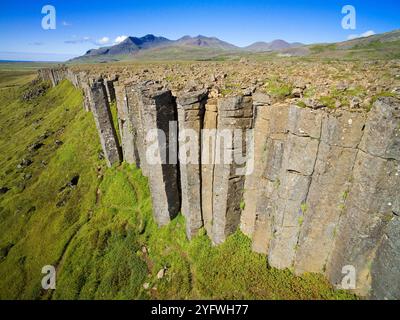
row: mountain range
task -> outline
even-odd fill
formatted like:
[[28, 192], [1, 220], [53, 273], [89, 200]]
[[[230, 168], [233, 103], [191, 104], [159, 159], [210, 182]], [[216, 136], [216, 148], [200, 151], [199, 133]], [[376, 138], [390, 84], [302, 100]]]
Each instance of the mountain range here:
[[127, 37], [124, 41], [112, 46], [89, 50], [82, 56], [69, 61], [74, 63], [89, 62], [104, 62], [126, 60], [177, 60], [181, 59], [185, 60], [189, 59], [198, 60], [209, 59], [221, 56], [231, 56], [266, 53], [277, 53], [296, 56], [313, 54], [335, 49], [344, 50], [370, 46], [372, 42], [385, 43], [393, 43], [400, 40], [400, 29], [390, 32], [333, 44], [323, 44], [305, 45], [299, 42], [291, 43], [279, 39], [271, 42], [257, 42], [245, 47], [239, 47], [215, 37], [210, 37], [199, 35], [195, 37], [185, 36], [177, 40], [171, 40], [164, 37], [149, 34], [142, 37]]
[[303, 46], [303, 44], [299, 43], [291, 44], [283, 40], [275, 40], [271, 42], [257, 42], [249, 46], [242, 48], [229, 43], [214, 37], [208, 37], [201, 35], [195, 37], [185, 36], [177, 40], [171, 40], [164, 37], [160, 37], [150, 34], [140, 37], [128, 37], [122, 42], [112, 46], [89, 50], [82, 56], [71, 60], [74, 62], [98, 60], [124, 60], [130, 56], [140, 56], [144, 51], [165, 49], [172, 50], [195, 50], [197, 49], [206, 51], [242, 52], [240, 51], [256, 52], [274, 51]]

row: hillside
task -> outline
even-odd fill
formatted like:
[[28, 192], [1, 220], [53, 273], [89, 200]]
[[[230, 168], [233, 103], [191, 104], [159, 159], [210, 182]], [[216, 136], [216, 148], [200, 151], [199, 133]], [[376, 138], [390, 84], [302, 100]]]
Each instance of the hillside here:
[[269, 43], [265, 42], [257, 42], [251, 45], [244, 48], [244, 50], [254, 52], [276, 51], [292, 48], [300, 47], [304, 46], [303, 44], [299, 43], [289, 43], [283, 40], [275, 40]]
[[[180, 215], [166, 227], [158, 229], [153, 219], [148, 183], [139, 170], [126, 164], [107, 169], [92, 115], [82, 110], [82, 93], [66, 81], [35, 96], [42, 83], [31, 84], [32, 72], [15, 79], [11, 88], [1, 73], [0, 92], [0, 175], [1, 179], [0, 216], [0, 299], [212, 299], [350, 299], [355, 297], [340, 291], [334, 291], [322, 276], [309, 274], [297, 278], [288, 270], [266, 269], [265, 256], [251, 252], [251, 241], [238, 231], [221, 246], [215, 247], [203, 232], [189, 243], [185, 238], [185, 219]], [[57, 289], [50, 295], [40, 289], [41, 267], [49, 264], [57, 265]], [[161, 270], [166, 270], [162, 277], [158, 277]], [[115, 118], [115, 104], [112, 108]]]

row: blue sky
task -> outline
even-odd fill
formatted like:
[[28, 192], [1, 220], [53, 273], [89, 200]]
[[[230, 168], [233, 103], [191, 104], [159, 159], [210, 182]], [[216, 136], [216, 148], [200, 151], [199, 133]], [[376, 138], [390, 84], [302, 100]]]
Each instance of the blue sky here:
[[[243, 1], [235, 0], [151, 0], [117, 0], [97, 1], [89, 0], [83, 1], [71, 0], [67, 1], [51, 0], [42, 1], [24, 0], [3, 0], [0, 12], [0, 60], [55, 60], [60, 61], [83, 54], [89, 49], [114, 43], [118, 36], [142, 36], [150, 33], [174, 39], [187, 35], [199, 35], [214, 36], [239, 46], [245, 46], [257, 41], [270, 41], [276, 39], [283, 39], [290, 42], [314, 43], [344, 41], [351, 35], [360, 35], [369, 31], [380, 33], [400, 28], [400, 0], [383, 0], [379, 1], [361, 0], [335, 1], [297, 0], [262, 1], [250, 0]], [[43, 30], [41, 26], [43, 16], [41, 12], [43, 5], [52, 5], [56, 8], [57, 18], [57, 30]], [[344, 30], [340, 24], [344, 15], [340, 12], [345, 4], [355, 6], [357, 22], [355, 30]]]

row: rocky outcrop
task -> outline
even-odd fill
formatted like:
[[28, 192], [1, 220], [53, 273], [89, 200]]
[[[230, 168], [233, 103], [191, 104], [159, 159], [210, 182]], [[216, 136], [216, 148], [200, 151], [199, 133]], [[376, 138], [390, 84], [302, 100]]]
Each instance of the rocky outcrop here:
[[[155, 218], [159, 225], [162, 226], [170, 222], [170, 220], [176, 217], [180, 211], [179, 171], [177, 160], [177, 131], [171, 128], [171, 123], [176, 123], [177, 118], [176, 103], [170, 91], [161, 89], [157, 84], [146, 84], [146, 86], [138, 88], [139, 105], [143, 119], [143, 132], [146, 136], [145, 141], [142, 145], [146, 146], [144, 153], [146, 157], [144, 161], [141, 158], [141, 163], [147, 162], [146, 164], [152, 197], [153, 209]], [[151, 139], [149, 135], [151, 132], [153, 133]]]
[[212, 233], [212, 239], [215, 244], [220, 244], [239, 227], [241, 212], [241, 205], [244, 189], [246, 161], [237, 161], [242, 154], [246, 154], [247, 142], [246, 130], [252, 128], [253, 120], [253, 106], [251, 97], [243, 97], [239, 97], [225, 98], [218, 101], [218, 110], [215, 152], [213, 175]]
[[201, 193], [202, 205], [202, 210], [204, 226], [209, 236], [212, 234], [213, 216], [214, 172], [215, 165], [214, 164], [215, 153], [214, 152], [216, 144], [216, 136], [217, 120], [218, 114], [217, 99], [208, 99], [207, 103], [205, 107], [205, 112], [203, 124], [202, 141], [201, 175], [202, 187]]
[[[306, 211], [299, 240], [295, 266], [295, 270], [300, 273], [306, 271], [321, 272], [325, 270], [327, 262], [337, 230], [338, 221], [343, 211], [351, 181], [351, 177], [357, 153], [357, 148], [361, 140], [365, 119], [360, 115], [345, 111], [334, 114], [324, 115], [322, 122], [321, 140], [312, 181], [306, 203]], [[315, 223], [317, 220], [324, 223]]]
[[[327, 273], [333, 283], [340, 283], [342, 267], [346, 265], [353, 265], [357, 271], [357, 283], [358, 291], [362, 294], [369, 294], [371, 289], [378, 288], [373, 295], [380, 298], [398, 296], [398, 285], [387, 283], [388, 279], [395, 276], [399, 277], [398, 268], [391, 268], [391, 265], [398, 261], [400, 252], [394, 250], [398, 244], [399, 238], [393, 237], [398, 217], [400, 196], [399, 192], [400, 188], [400, 102], [393, 98], [381, 98], [374, 105], [373, 109], [370, 113], [366, 124], [363, 137], [360, 144], [352, 174], [352, 182], [346, 202], [344, 211], [339, 223], [331, 257], [327, 267]], [[386, 256], [390, 251], [394, 255]], [[389, 260], [382, 261], [383, 256]]]
[[116, 97], [116, 101], [118, 117], [118, 122], [121, 140], [121, 144], [123, 153], [123, 158], [127, 163], [132, 164], [136, 164], [137, 167], [140, 167], [140, 161], [137, 149], [138, 138], [137, 137], [137, 130], [134, 125], [132, 119], [132, 110], [130, 110], [130, 106], [128, 103], [128, 99], [127, 95], [126, 88], [123, 84], [116, 82], [115, 81], [114, 85]]
[[101, 144], [103, 149], [108, 166], [112, 166], [121, 162], [121, 153], [119, 144], [116, 132], [113, 123], [110, 107], [108, 103], [107, 97], [104, 85], [102, 82], [95, 82], [90, 88], [90, 94], [91, 108], [94, 118], [99, 135]]
[[106, 90], [107, 96], [109, 103], [110, 103], [116, 100], [116, 96], [115, 87], [114, 83], [118, 81], [118, 76], [114, 75], [115, 76], [110, 76], [103, 79], [105, 88]]
[[177, 100], [179, 140], [180, 179], [181, 187], [182, 204], [181, 213], [185, 216], [186, 220], [187, 235], [189, 239], [195, 236], [203, 226], [202, 201], [202, 195], [201, 152], [202, 151], [201, 138], [207, 93], [205, 90], [200, 91], [185, 93], [179, 96]]
[[83, 90], [85, 110], [93, 112], [103, 149], [109, 166], [120, 161], [119, 144], [109, 108], [114, 92], [118, 113], [118, 122], [124, 161], [137, 165], [149, 179], [155, 219], [160, 226], [165, 225], [180, 212], [186, 217], [187, 237], [192, 239], [203, 226], [215, 245], [219, 244], [239, 228], [253, 240], [253, 250], [267, 255], [269, 265], [279, 268], [289, 268], [298, 274], [313, 272], [325, 274], [333, 284], [341, 288], [345, 267], [352, 266], [356, 273], [356, 292], [376, 299], [399, 299], [400, 255], [400, 100], [388, 97], [377, 99], [369, 113], [360, 110], [328, 109], [319, 104], [307, 107], [285, 102], [277, 102], [266, 94], [251, 90], [229, 97], [222, 97], [207, 89], [178, 91], [175, 98], [165, 82], [140, 81], [136, 78], [122, 79], [112, 74], [96, 79], [84, 73], [75, 73], [65, 68], [40, 70], [39, 76], [55, 85], [66, 78]]

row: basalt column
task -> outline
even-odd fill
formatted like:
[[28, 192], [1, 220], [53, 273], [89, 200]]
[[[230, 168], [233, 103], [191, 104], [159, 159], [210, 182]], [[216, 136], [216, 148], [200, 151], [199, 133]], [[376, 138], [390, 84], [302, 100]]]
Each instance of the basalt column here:
[[51, 82], [54, 87], [54, 82], [52, 78], [52, 73], [51, 69], [47, 69], [49, 68], [45, 69], [40, 69], [38, 72], [39, 76], [43, 81], [47, 81]]
[[178, 156], [177, 149], [177, 130], [172, 129], [176, 126], [177, 114], [176, 103], [170, 91], [161, 89], [157, 84], [148, 83], [137, 89], [138, 99], [138, 104], [143, 121], [143, 132], [145, 137], [144, 150], [146, 164], [153, 204], [154, 216], [159, 226], [163, 226], [169, 223], [180, 211], [180, 200], [178, 167], [177, 160]]
[[256, 206], [258, 194], [262, 177], [262, 171], [265, 161], [263, 155], [266, 145], [267, 137], [269, 133], [269, 119], [265, 115], [270, 103], [270, 99], [268, 95], [257, 93], [253, 95], [253, 103], [255, 112], [254, 135], [254, 170], [246, 178], [244, 196], [245, 207], [243, 210], [241, 220], [241, 229], [243, 233], [251, 237], [254, 231], [256, 216]]
[[343, 213], [340, 220], [333, 252], [327, 267], [327, 273], [334, 284], [340, 285], [344, 276], [342, 272], [343, 267], [349, 266], [353, 267], [357, 277], [356, 288], [360, 294], [368, 295], [372, 287], [373, 297], [381, 299], [400, 299], [400, 250], [399, 223], [400, 201], [400, 100], [393, 98], [381, 98], [374, 105], [369, 114], [364, 133], [355, 162], [351, 185]]
[[187, 235], [189, 239], [196, 235], [199, 230], [203, 225], [201, 198], [202, 183], [201, 178], [201, 132], [207, 94], [205, 91], [185, 93], [179, 96], [177, 101], [179, 134], [179, 148], [180, 170], [181, 185], [182, 207], [182, 213], [186, 219]]
[[243, 156], [247, 154], [247, 129], [251, 129], [253, 122], [253, 106], [251, 97], [231, 97], [229, 98], [223, 98], [218, 101], [218, 114], [215, 164], [214, 168], [213, 195], [212, 239], [215, 244], [220, 244], [239, 227], [242, 208], [241, 209], [246, 170], [246, 161], [242, 161]]
[[90, 88], [90, 83], [88, 77], [85, 72], [80, 72], [78, 75], [78, 81], [83, 92], [83, 98], [84, 98], [83, 102], [83, 106], [86, 112], [87, 112], [91, 111], [91, 107], [93, 103], [91, 100], [92, 98], [92, 96]]
[[212, 233], [213, 211], [213, 193], [214, 171], [215, 163], [214, 165], [215, 153], [216, 139], [217, 117], [218, 113], [217, 104], [217, 99], [208, 99], [207, 103], [205, 107], [205, 112], [203, 124], [202, 141], [201, 177], [202, 185], [201, 191], [202, 207], [203, 222], [208, 235], [211, 237]]
[[109, 167], [121, 161], [121, 154], [117, 136], [115, 129], [113, 125], [112, 117], [105, 88], [103, 82], [96, 82], [91, 85], [90, 89], [90, 93], [92, 105], [91, 108], [99, 135], [104, 154]]
[[302, 230], [300, 234], [296, 256], [295, 269], [297, 273], [308, 272], [323, 273], [337, 232], [337, 225], [344, 208], [350, 184], [358, 146], [361, 140], [365, 119], [363, 113], [340, 111], [324, 114], [322, 125], [322, 132], [318, 155], [310, 189], [304, 209], [304, 218], [302, 224]]
[[53, 77], [54, 81], [53, 85], [56, 86], [62, 81], [67, 78], [66, 71], [66, 69], [64, 68], [58, 68], [56, 69], [52, 69]]
[[282, 269], [289, 268], [293, 266], [299, 235], [307, 208], [306, 203], [312, 176], [314, 172], [320, 142], [322, 119], [322, 111], [290, 106], [288, 115], [287, 128], [288, 132], [286, 140], [281, 143], [276, 144], [272, 140], [271, 149], [275, 155], [267, 160], [267, 175], [271, 178], [275, 179], [274, 191], [272, 199], [272, 206], [267, 210], [271, 210], [273, 234], [270, 244], [268, 256], [268, 260], [271, 266]]
[[104, 84], [106, 91], [109, 103], [110, 103], [116, 100], [116, 94], [114, 86], [114, 83], [118, 81], [118, 76], [112, 76], [114, 77], [106, 78], [104, 80]]
[[71, 70], [69, 69], [67, 69], [66, 72], [66, 78], [73, 84], [75, 88], [79, 88], [78, 77], [77, 77], [78, 75]]
[[144, 176], [149, 177], [149, 171], [147, 167], [146, 154], [146, 136], [147, 132], [145, 131], [144, 118], [143, 114], [145, 107], [142, 100], [141, 93], [143, 89], [143, 85], [139, 85], [135, 83], [125, 85], [125, 93], [127, 100], [127, 119], [131, 124], [130, 131], [126, 132], [126, 134], [132, 137], [128, 139], [133, 139], [133, 143], [135, 159], [137, 167], [141, 169]]
[[48, 69], [48, 75], [53, 87], [55, 87], [57, 84], [55, 76], [55, 71], [52, 69]]
[[137, 132], [132, 122], [132, 113], [129, 109], [126, 92], [125, 86], [115, 81], [114, 85], [116, 96], [116, 101], [117, 107], [119, 128], [120, 132], [123, 157], [124, 161], [130, 164], [136, 164], [137, 167], [140, 167], [140, 163], [136, 145], [137, 141]]
[[[242, 221], [242, 229], [246, 230], [252, 235], [253, 243], [253, 249], [257, 252], [267, 254], [270, 248], [272, 239], [274, 238], [276, 216], [277, 216], [278, 205], [280, 202], [279, 198], [282, 176], [283, 158], [288, 132], [289, 106], [280, 104], [269, 105], [269, 101], [268, 96], [258, 94], [253, 97], [256, 109], [255, 138], [255, 169], [252, 176], [247, 177], [245, 187], [246, 191], [245, 196], [245, 201], [246, 207]], [[254, 228], [251, 228], [253, 222]]]

